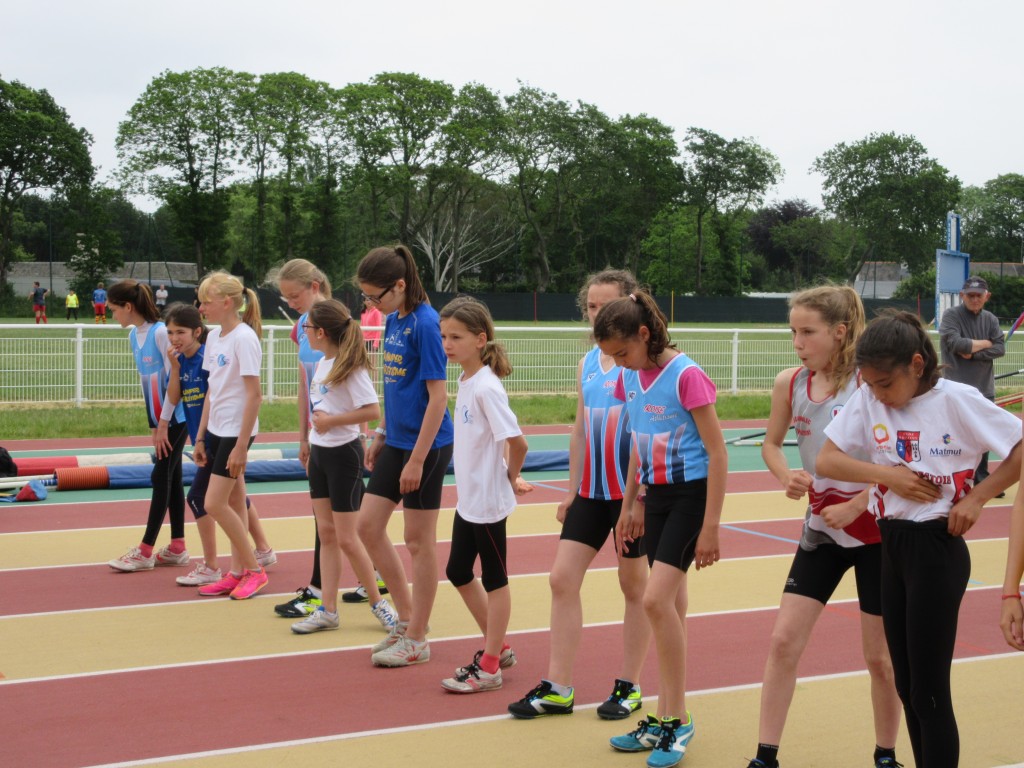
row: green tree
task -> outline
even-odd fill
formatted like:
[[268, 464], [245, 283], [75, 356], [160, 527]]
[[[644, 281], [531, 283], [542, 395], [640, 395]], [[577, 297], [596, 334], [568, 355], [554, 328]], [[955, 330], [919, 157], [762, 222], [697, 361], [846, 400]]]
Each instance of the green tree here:
[[[696, 293], [707, 292], [703, 284], [706, 226], [710, 222], [719, 241], [720, 251], [738, 216], [761, 202], [768, 190], [777, 183], [782, 176], [781, 165], [771, 152], [748, 139], [727, 139], [709, 130], [692, 127], [687, 131], [685, 147], [688, 154], [683, 163], [684, 188], [683, 199], [693, 211], [696, 218]], [[737, 280], [731, 292], [738, 292], [742, 287]], [[732, 256], [738, 260], [741, 251], [735, 251]], [[721, 253], [722, 258], [729, 259], [729, 254]], [[737, 278], [743, 272], [737, 268]]]
[[246, 79], [224, 67], [200, 68], [181, 73], [166, 71], [154, 78], [130, 109], [127, 118], [119, 124], [116, 142], [121, 178], [128, 190], [157, 197], [172, 209], [181, 228], [180, 236], [190, 244], [200, 274], [223, 259], [228, 208], [224, 184], [234, 171], [233, 161], [236, 151], [239, 93], [246, 85]]
[[945, 216], [959, 198], [960, 182], [933, 158], [929, 157], [924, 146], [913, 135], [873, 134], [852, 144], [840, 143], [817, 158], [811, 168], [824, 176], [823, 199], [826, 209], [858, 229], [867, 244], [848, 275], [851, 281], [868, 258], [906, 263], [913, 273], [925, 269], [934, 261], [934, 250], [942, 245]]
[[1024, 262], [1024, 175], [1011, 173], [1001, 175], [987, 182], [981, 187], [968, 187], [963, 190], [958, 208], [963, 216], [961, 249], [971, 254], [974, 261], [1007, 261]]
[[64, 109], [58, 105], [46, 90], [35, 90], [17, 81], [0, 80], [0, 287], [6, 285], [9, 265], [14, 257], [12, 231], [15, 214], [22, 198], [29, 191], [46, 189], [58, 194], [68, 194], [91, 185], [94, 173], [89, 151], [93, 139], [88, 132], [73, 125]]

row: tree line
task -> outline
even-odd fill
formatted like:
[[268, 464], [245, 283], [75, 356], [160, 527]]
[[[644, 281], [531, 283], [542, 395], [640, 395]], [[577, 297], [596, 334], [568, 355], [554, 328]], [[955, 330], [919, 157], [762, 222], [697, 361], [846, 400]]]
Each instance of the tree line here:
[[[706, 128], [689, 127], [678, 144], [674, 128], [647, 114], [610, 117], [596, 105], [568, 100], [525, 84], [506, 96], [474, 82], [460, 88], [411, 73], [385, 73], [339, 88], [294, 72], [258, 75], [221, 68], [200, 68], [155, 76], [118, 126], [114, 181], [98, 185], [89, 154], [92, 140], [44, 90], [0, 79], [0, 285], [14, 260], [71, 260], [83, 288], [125, 260], [195, 261], [201, 272], [220, 266], [259, 282], [275, 263], [298, 256], [314, 261], [336, 279], [347, 279], [358, 259], [374, 244], [402, 241], [412, 246], [428, 284], [442, 291], [574, 291], [586, 273], [609, 265], [630, 268], [656, 291], [733, 296], [748, 291], [789, 291], [823, 279], [849, 282], [866, 260], [903, 261], [916, 276], [933, 264], [948, 209], [963, 213], [963, 248], [977, 260], [1012, 260], [1024, 256], [1024, 176], [1008, 172], [979, 187], [965, 187], [913, 136], [884, 133], [838, 144], [819, 155], [811, 169], [823, 177], [821, 210], [802, 200], [764, 202], [784, 173], [775, 154], [749, 138], [722, 136]], [[160, 208], [150, 217], [128, 201], [138, 193], [155, 197]]]

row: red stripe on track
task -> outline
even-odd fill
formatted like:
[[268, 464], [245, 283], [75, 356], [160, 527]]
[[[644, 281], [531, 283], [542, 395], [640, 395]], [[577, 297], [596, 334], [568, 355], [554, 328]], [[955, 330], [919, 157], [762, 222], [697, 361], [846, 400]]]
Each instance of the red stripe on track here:
[[[433, 642], [431, 662], [405, 669], [375, 669], [369, 664], [367, 649], [343, 650], [327, 655], [276, 658], [3, 686], [5, 706], [18, 714], [19, 727], [11, 730], [4, 744], [5, 760], [11, 764], [55, 768], [141, 759], [367, 731], [505, 714], [507, 704], [523, 695], [547, 671], [547, 632], [514, 635], [511, 639], [522, 663], [504, 673], [506, 687], [500, 692], [463, 696], [444, 693], [438, 682], [456, 667], [469, 661], [479, 641]], [[775, 610], [689, 619], [689, 691], [760, 683]], [[850, 604], [828, 607], [821, 617], [799, 668], [801, 677], [863, 670], [858, 611]], [[619, 626], [585, 628], [577, 662], [576, 703], [596, 703], [608, 695], [618, 664], [617, 653], [610, 663], [608, 650], [621, 644]], [[957, 658], [1002, 654], [1006, 647], [992, 617], [992, 591], [967, 593], [961, 610]], [[648, 698], [657, 694], [652, 652], [641, 680]], [[206, 717], [185, 717], [182, 707], [201, 691]], [[387, 708], [366, 705], [365, 691]], [[595, 717], [589, 710], [573, 717]], [[88, 712], [88, 727], [83, 727], [83, 713]], [[530, 724], [515, 723], [527, 733]]]

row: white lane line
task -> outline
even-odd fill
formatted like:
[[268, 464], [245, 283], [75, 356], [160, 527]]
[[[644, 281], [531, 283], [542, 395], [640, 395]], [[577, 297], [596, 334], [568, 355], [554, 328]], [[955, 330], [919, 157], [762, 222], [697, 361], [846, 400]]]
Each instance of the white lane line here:
[[[170, 762], [260, 752], [269, 750], [329, 743], [379, 735], [389, 735], [420, 732], [445, 728], [462, 727], [486, 723], [510, 720], [510, 715], [502, 714], [484, 717], [463, 719], [338, 734], [222, 749], [172, 755], [140, 760], [92, 765], [85, 768], [132, 768], [136, 766], [156, 765]], [[761, 688], [761, 683], [747, 684], [686, 692], [688, 697], [717, 695]], [[803, 684], [866, 676], [866, 670], [845, 672], [798, 678], [797, 683]], [[1019, 651], [1011, 653], [955, 659], [953, 664], [960, 664], [1019, 657]], [[595, 709], [601, 702], [574, 705], [576, 710]], [[1024, 768], [1023, 762], [996, 768]]]

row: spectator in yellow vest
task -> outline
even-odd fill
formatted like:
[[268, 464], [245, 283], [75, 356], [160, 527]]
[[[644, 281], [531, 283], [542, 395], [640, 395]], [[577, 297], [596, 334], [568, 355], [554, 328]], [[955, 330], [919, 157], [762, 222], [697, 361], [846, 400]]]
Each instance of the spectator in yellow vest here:
[[79, 300], [74, 290], [69, 289], [66, 299], [66, 319], [70, 320], [73, 313], [76, 320], [78, 320], [78, 314]]

